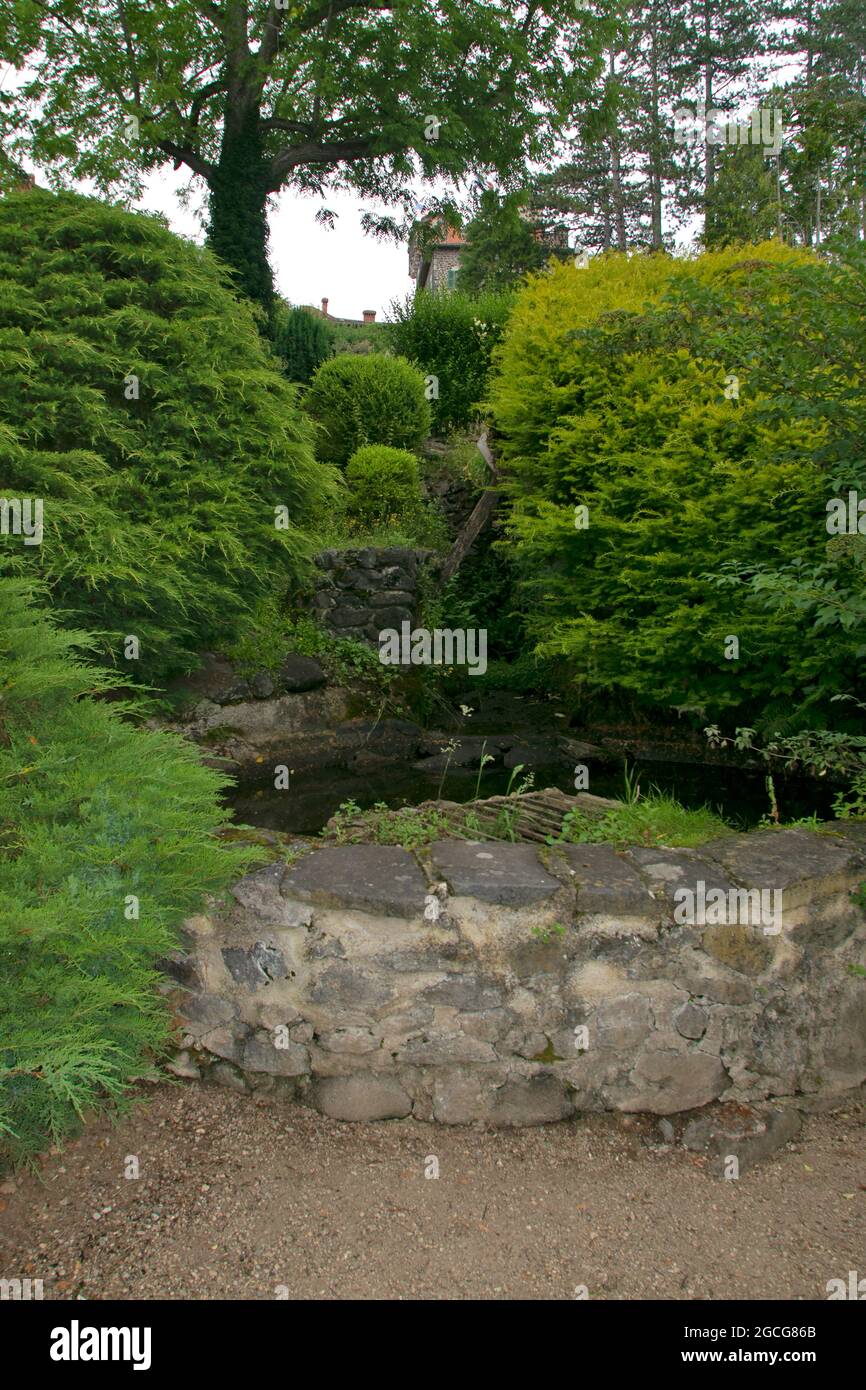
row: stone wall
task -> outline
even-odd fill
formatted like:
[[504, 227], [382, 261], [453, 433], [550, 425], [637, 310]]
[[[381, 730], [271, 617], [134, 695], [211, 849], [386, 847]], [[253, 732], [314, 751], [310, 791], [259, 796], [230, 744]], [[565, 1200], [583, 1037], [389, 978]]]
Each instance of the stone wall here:
[[433, 552], [409, 548], [391, 547], [324, 551], [316, 559], [318, 570], [312, 604], [325, 628], [337, 637], [366, 641], [378, 648], [380, 631], [385, 628], [399, 629], [403, 621], [415, 622], [419, 605], [419, 579]]
[[[602, 1109], [670, 1115], [720, 1100], [746, 1102], [775, 1097], [829, 1097], [861, 1084], [866, 1076], [866, 915], [850, 894], [866, 876], [866, 826], [825, 832], [796, 829], [732, 835], [695, 850], [587, 845], [537, 850], [533, 845], [444, 841], [416, 853], [377, 845], [328, 847], [261, 869], [236, 884], [231, 901], [188, 923], [187, 948], [168, 963], [185, 1042], [172, 1067], [179, 1075], [212, 1079], [241, 1089], [284, 1091], [339, 1119], [364, 1120], [408, 1115], [446, 1123], [533, 1124]], [[750, 924], [690, 925], [675, 921], [677, 888], [782, 890], [780, 931]]]

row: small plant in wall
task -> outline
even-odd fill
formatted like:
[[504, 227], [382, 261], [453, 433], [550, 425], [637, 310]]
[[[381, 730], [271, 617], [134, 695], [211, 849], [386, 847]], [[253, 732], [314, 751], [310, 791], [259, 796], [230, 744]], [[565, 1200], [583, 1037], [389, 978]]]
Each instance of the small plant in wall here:
[[548, 944], [554, 938], [563, 938], [566, 932], [566, 928], [561, 922], [556, 922], [547, 927], [534, 926], [530, 931], [530, 935], [536, 940], [544, 944]]

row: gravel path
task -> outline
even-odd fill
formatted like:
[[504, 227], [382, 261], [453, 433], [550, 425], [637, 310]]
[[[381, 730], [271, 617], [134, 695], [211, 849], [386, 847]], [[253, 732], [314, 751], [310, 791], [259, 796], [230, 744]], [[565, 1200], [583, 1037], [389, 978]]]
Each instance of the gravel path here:
[[[538, 1129], [499, 1131], [424, 1125], [409, 1120], [359, 1126], [335, 1122], [303, 1107], [255, 1099], [214, 1088], [165, 1084], [147, 1088], [143, 1104], [115, 1128], [99, 1121], [61, 1155], [48, 1155], [41, 1174], [0, 1182], [0, 1276], [43, 1278], [46, 1298], [570, 1299], [581, 1284], [593, 1299], [823, 1299], [829, 1278], [866, 1275], [866, 1110], [853, 1103], [847, 1112], [808, 1118], [796, 1142], [734, 1183], [711, 1177], [700, 1157], [661, 1145], [651, 1117], [593, 1116]], [[432, 1156], [438, 1160], [439, 1179], [424, 1177]], [[138, 1160], [139, 1178], [126, 1178], [130, 1155]]]

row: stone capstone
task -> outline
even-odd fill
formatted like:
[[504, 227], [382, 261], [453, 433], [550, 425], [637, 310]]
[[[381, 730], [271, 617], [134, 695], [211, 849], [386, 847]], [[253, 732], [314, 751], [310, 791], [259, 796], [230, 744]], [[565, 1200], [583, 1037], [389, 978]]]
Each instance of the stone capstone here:
[[423, 913], [428, 885], [415, 859], [402, 848], [376, 845], [345, 845], [330, 847], [314, 852], [289, 869], [282, 881], [282, 891], [312, 902], [337, 904], [347, 909], [407, 918]]
[[559, 882], [543, 868], [533, 846], [490, 842], [470, 842], [446, 840], [434, 843], [429, 849], [429, 857], [437, 876], [445, 880], [452, 896], [471, 897], [483, 902], [512, 907], [533, 904], [550, 897], [561, 889]]

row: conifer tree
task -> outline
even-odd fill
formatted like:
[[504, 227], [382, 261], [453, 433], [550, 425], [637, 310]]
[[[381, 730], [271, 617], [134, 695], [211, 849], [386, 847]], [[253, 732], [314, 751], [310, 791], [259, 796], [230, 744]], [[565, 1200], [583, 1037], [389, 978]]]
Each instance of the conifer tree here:
[[155, 963], [177, 944], [182, 919], [200, 908], [205, 894], [222, 892], [250, 861], [250, 849], [221, 842], [214, 834], [231, 817], [217, 799], [225, 780], [200, 762], [197, 750], [174, 735], [138, 728], [126, 718], [133, 706], [92, 698], [117, 681], [87, 660], [93, 639], [61, 629], [37, 605], [26, 581], [0, 578], [0, 1161], [25, 1159], [74, 1130], [86, 1108], [123, 1103], [133, 1078], [149, 1073], [171, 1039], [172, 1021]]

